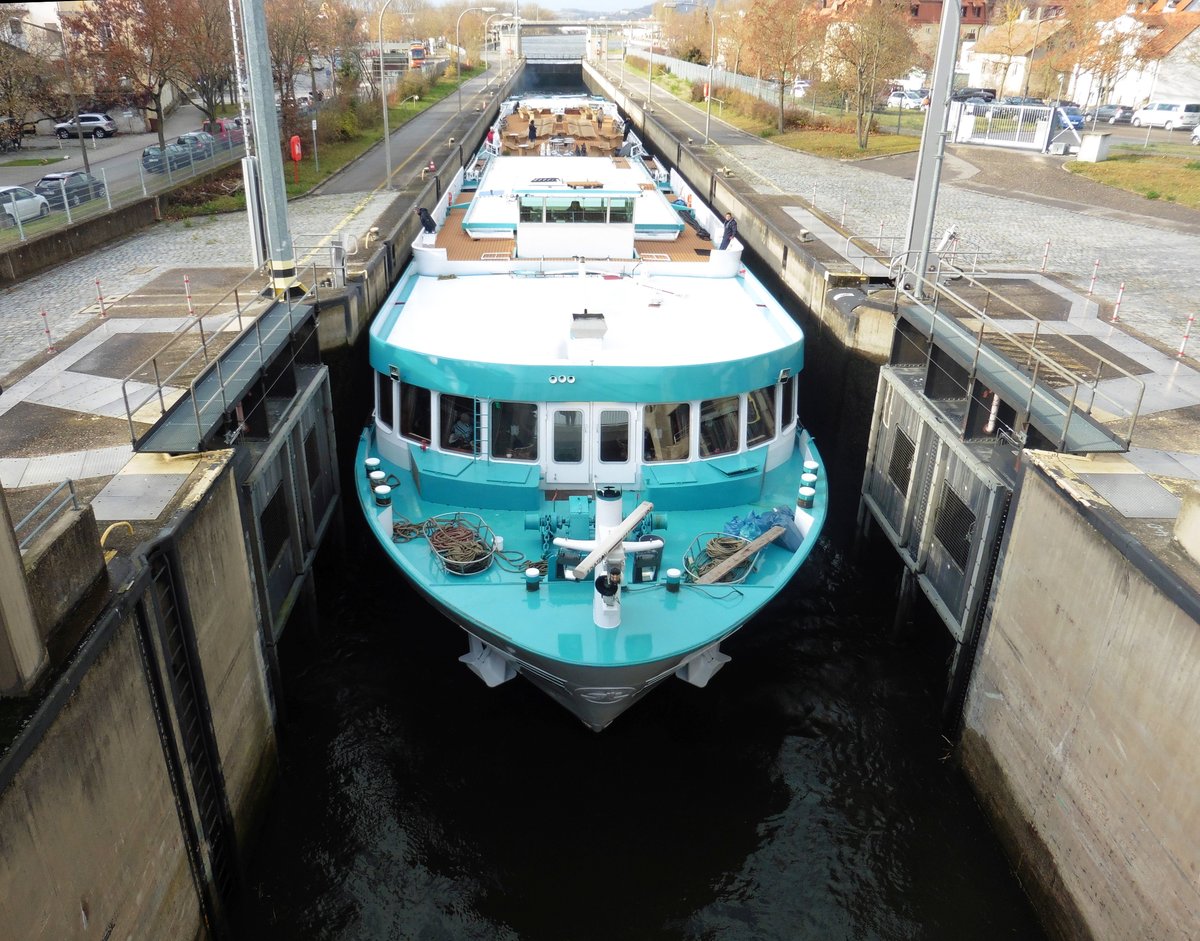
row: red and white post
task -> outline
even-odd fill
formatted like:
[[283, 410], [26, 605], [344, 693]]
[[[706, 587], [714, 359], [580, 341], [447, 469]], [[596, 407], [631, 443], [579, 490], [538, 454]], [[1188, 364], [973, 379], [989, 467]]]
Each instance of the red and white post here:
[[1044, 248], [1042, 261], [1040, 270], [1041, 274], [1045, 272], [1047, 267], [1049, 250], [1050, 250], [1051, 240], [1047, 239]]
[[1099, 258], [1094, 262], [1094, 266], [1091, 281], [1087, 294], [1088, 298], [1093, 295], [1095, 284], [1097, 279], [1098, 269], [1100, 262]]
[[100, 279], [98, 277], [95, 281], [97, 293], [97, 297], [100, 310], [100, 318], [106, 318], [107, 314], [104, 302], [104, 298], [102, 292]]
[[43, 331], [45, 334], [47, 342], [47, 348], [46, 352], [51, 353], [57, 353], [58, 351], [53, 342], [52, 336], [48, 324], [48, 314], [43, 308], [40, 315], [43, 323]]
[[184, 283], [188, 311], [190, 317], [194, 315], [194, 310], [192, 296], [190, 290], [190, 283], [189, 276], [185, 275], [183, 279]]
[[1183, 357], [1186, 348], [1189, 341], [1191, 332], [1194, 325], [1195, 318], [1195, 314], [1189, 314], [1185, 331], [1177, 353], [1177, 357]]
[[1110, 323], [1119, 323], [1119, 312], [1125, 288], [1125, 283], [1121, 282], [1115, 303], [1113, 312]]

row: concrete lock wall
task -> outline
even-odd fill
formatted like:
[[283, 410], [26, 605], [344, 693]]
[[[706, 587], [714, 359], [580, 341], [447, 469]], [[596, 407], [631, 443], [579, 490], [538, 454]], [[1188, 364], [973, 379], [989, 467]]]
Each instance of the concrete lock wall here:
[[272, 710], [266, 685], [266, 668], [262, 660], [257, 610], [233, 473], [223, 473], [204, 496], [207, 500], [196, 509], [186, 529], [178, 536], [178, 553], [204, 679], [226, 787], [240, 845], [244, 842], [276, 776], [277, 756]]
[[[155, 589], [143, 573], [120, 602], [129, 613], [110, 629], [99, 628], [83, 646], [79, 666], [69, 669], [60, 683], [77, 682], [59, 696], [54, 690], [6, 757], [25, 755], [0, 797], [0, 938], [39, 941], [102, 937], [184, 939], [205, 937], [207, 932], [155, 710], [154, 693], [142, 659], [137, 618], [156, 616]], [[224, 785], [240, 846], [246, 845], [277, 772], [276, 739], [261, 653], [259, 625], [229, 452], [219, 452], [192, 486], [174, 519], [175, 586], [192, 627]], [[159, 701], [164, 727], [175, 740], [176, 761], [184, 751], [173, 707]], [[196, 818], [195, 790], [182, 763], [184, 812]], [[159, 683], [169, 681], [156, 638], [149, 648]]]
[[1026, 465], [991, 617], [967, 702], [961, 748], [963, 766], [1009, 848], [1012, 858], [1052, 933], [1065, 938], [1193, 938], [1200, 922], [1200, 842], [1200, 752], [1194, 741], [1200, 722], [1200, 624], [1090, 523], [1084, 509], [1040, 469]]
[[27, 582], [42, 638], [46, 641], [67, 616], [105, 575], [105, 567], [95, 518], [90, 505], [63, 513], [35, 539], [24, 558]]
[[189, 939], [200, 935], [200, 914], [140, 657], [132, 616], [118, 625], [107, 646], [0, 799], [0, 936], [25, 941], [52, 941], [103, 937], [111, 925], [113, 937]]

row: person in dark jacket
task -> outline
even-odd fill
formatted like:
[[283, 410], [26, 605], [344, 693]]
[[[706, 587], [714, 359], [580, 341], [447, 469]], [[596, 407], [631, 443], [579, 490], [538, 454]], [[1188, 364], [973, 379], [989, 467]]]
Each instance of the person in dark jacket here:
[[536, 138], [537, 134], [536, 123], [532, 117], [529, 122], [528, 133], [528, 141], [533, 142]]
[[422, 207], [413, 210], [418, 216], [424, 230], [428, 233], [434, 233], [437, 229], [437, 224], [427, 209]]
[[736, 237], [738, 232], [737, 224], [731, 212], [726, 212], [722, 238], [719, 247], [720, 251], [727, 249], [732, 239]]

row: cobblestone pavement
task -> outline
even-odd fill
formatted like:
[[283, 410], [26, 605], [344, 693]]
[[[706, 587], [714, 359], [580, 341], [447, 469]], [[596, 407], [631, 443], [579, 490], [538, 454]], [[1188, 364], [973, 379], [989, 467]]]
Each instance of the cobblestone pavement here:
[[[44, 309], [53, 339], [58, 340], [98, 317], [96, 279], [106, 299], [131, 293], [169, 268], [206, 267], [250, 268], [249, 226], [243, 213], [163, 224], [66, 263], [0, 293], [0, 378], [48, 349], [41, 313]], [[340, 230], [362, 237], [396, 196], [386, 193], [306, 197], [289, 204], [291, 228], [297, 247], [298, 261], [303, 262], [306, 253], [303, 247]]]
[[[967, 244], [989, 252], [985, 265], [990, 270], [1038, 271], [1049, 239], [1047, 273], [1057, 273], [1086, 292], [1096, 271], [1094, 299], [1112, 304], [1124, 283], [1119, 320], [1174, 350], [1183, 337], [1188, 315], [1199, 308], [1195, 287], [1196, 261], [1200, 254], [1200, 214], [1178, 207], [1167, 207], [1171, 220], [1133, 213], [1128, 194], [1114, 194], [1108, 207], [1080, 200], [1077, 208], [1066, 208], [1060, 195], [1052, 205], [1036, 201], [1037, 173], [1067, 174], [1055, 165], [1050, 171], [1030, 160], [1002, 174], [990, 173], [995, 189], [1019, 185], [1012, 175], [1026, 173], [1023, 189], [1035, 191], [1006, 196], [970, 190], [972, 174], [959, 172], [960, 181], [945, 183], [939, 191], [935, 233], [952, 225]], [[885, 237], [904, 233], [911, 199], [911, 181], [873, 168], [871, 162], [851, 164], [804, 155], [764, 141], [723, 147], [731, 163], [760, 193], [772, 195], [792, 194], [807, 202], [815, 196], [817, 207], [839, 220], [845, 203], [846, 228], [875, 242], [882, 221]], [[992, 158], [959, 148], [958, 159], [970, 162]]]

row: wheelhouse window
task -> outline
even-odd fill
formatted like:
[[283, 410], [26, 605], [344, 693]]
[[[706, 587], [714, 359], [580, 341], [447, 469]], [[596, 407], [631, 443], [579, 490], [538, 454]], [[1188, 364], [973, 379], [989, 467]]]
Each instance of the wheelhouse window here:
[[626, 463], [629, 458], [630, 413], [622, 409], [605, 409], [600, 412], [600, 440], [599, 459], [601, 463]]
[[781, 427], [785, 428], [791, 425], [795, 418], [795, 407], [797, 384], [797, 379], [794, 374], [784, 381], [782, 389], [782, 408]]
[[549, 197], [545, 199], [546, 211], [546, 222], [563, 223], [594, 222], [604, 223], [606, 218], [606, 199], [602, 197], [589, 197], [573, 193], [562, 196]]
[[561, 464], [582, 463], [582, 448], [583, 418], [581, 410], [569, 409], [557, 409], [554, 414], [552, 437], [552, 446], [553, 462]]
[[541, 196], [521, 196], [519, 207], [519, 221], [523, 223], [530, 222], [535, 222], [539, 223], [544, 221], [544, 211], [545, 199]]
[[425, 388], [402, 382], [400, 386], [400, 433], [404, 437], [426, 442], [431, 441], [431, 391]]
[[688, 403], [657, 403], [644, 406], [643, 412], [643, 461], [647, 463], [687, 460], [690, 453], [690, 408]]
[[479, 454], [480, 430], [480, 418], [478, 401], [472, 398], [452, 395], [440, 395], [439, 400], [440, 432], [441, 436], [440, 443], [443, 449], [471, 454]]
[[634, 218], [634, 200], [630, 197], [610, 197], [609, 202], [609, 221], [615, 223], [632, 223]]
[[391, 433], [394, 429], [394, 404], [395, 382], [390, 376], [383, 373], [376, 373], [376, 424], [386, 432]]
[[775, 386], [770, 386], [750, 392], [747, 397], [747, 447], [763, 443], [774, 438], [776, 433]]
[[735, 395], [701, 401], [699, 429], [699, 453], [702, 458], [731, 453], [738, 451], [739, 435], [739, 397]]
[[497, 401], [492, 403], [490, 424], [491, 434], [491, 455], [496, 458], [531, 461], [538, 460], [538, 413], [536, 404]]

